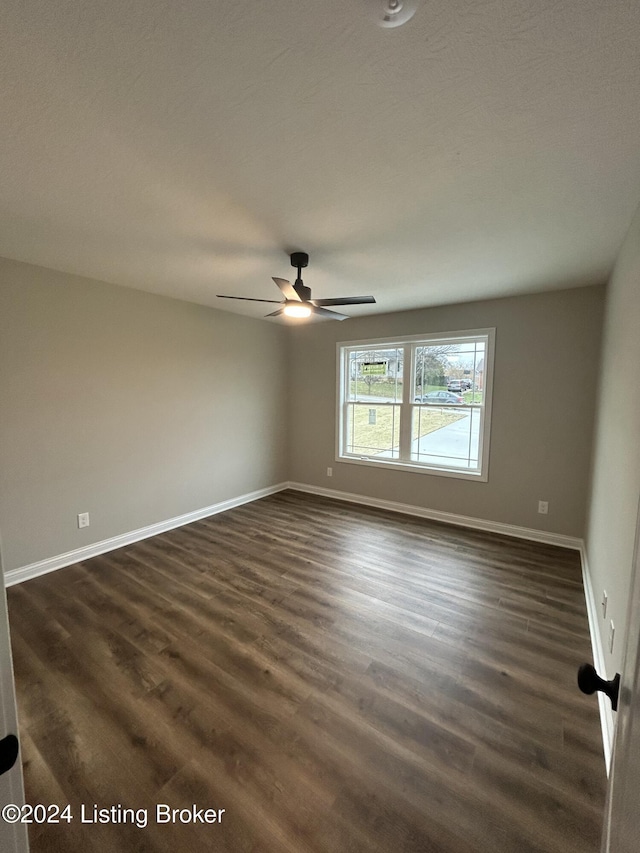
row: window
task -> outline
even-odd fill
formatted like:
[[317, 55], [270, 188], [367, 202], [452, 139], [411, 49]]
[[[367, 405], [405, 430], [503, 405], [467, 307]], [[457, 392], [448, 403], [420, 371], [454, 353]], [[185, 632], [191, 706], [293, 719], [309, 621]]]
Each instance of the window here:
[[482, 330], [414, 337], [397, 341], [377, 340], [338, 344], [338, 403], [337, 460], [482, 480], [487, 479], [494, 329]]

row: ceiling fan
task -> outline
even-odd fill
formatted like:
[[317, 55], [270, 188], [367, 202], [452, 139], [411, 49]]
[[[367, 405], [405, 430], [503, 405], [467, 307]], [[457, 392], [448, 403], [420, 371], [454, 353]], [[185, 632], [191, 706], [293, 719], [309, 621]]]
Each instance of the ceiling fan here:
[[311, 299], [311, 288], [304, 285], [300, 271], [308, 266], [309, 258], [308, 254], [303, 252], [295, 252], [290, 255], [291, 265], [297, 269], [297, 278], [293, 285], [285, 279], [273, 277], [274, 281], [281, 291], [285, 301], [220, 295], [217, 297], [231, 299], [279, 304], [280, 308], [265, 316], [270, 317], [282, 315], [301, 318], [313, 316], [320, 318], [335, 320], [342, 320], [347, 319], [348, 315], [328, 310], [325, 306], [368, 304], [375, 303], [375, 298], [371, 296], [342, 297], [322, 299]]

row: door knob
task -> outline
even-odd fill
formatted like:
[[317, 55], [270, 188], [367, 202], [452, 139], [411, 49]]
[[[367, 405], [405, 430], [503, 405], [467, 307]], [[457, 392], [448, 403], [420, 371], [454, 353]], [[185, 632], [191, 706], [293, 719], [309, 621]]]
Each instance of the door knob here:
[[17, 759], [19, 750], [19, 743], [17, 737], [13, 733], [0, 740], [0, 775], [5, 773], [12, 769]]
[[620, 682], [620, 675], [618, 672], [611, 681], [607, 681], [601, 678], [591, 664], [585, 663], [579, 667], [577, 679], [579, 688], [583, 693], [590, 695], [597, 691], [604, 692], [609, 698], [611, 702], [613, 711], [617, 711]]

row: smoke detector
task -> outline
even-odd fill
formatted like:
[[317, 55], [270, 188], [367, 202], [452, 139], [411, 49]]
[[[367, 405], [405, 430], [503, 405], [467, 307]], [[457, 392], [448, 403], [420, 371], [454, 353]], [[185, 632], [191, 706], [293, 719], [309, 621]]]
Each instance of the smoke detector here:
[[416, 12], [419, 0], [368, 0], [368, 4], [374, 21], [381, 27], [386, 28], [392, 28], [400, 26], [410, 20]]

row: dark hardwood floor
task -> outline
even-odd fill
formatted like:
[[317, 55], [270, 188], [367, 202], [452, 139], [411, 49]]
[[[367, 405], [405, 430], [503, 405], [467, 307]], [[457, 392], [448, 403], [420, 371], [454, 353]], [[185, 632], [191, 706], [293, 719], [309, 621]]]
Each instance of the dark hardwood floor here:
[[[72, 804], [73, 822], [30, 827], [32, 853], [144, 851], [258, 853], [528, 853], [597, 853], [606, 781], [596, 700], [578, 693], [576, 667], [591, 656], [578, 555], [574, 552], [290, 492], [284, 492], [8, 589], [27, 799], [31, 803]], [[156, 804], [226, 810], [215, 824], [156, 823]], [[86, 814], [113, 806], [149, 811], [146, 828], [132, 823], [81, 823], [81, 803]]]

